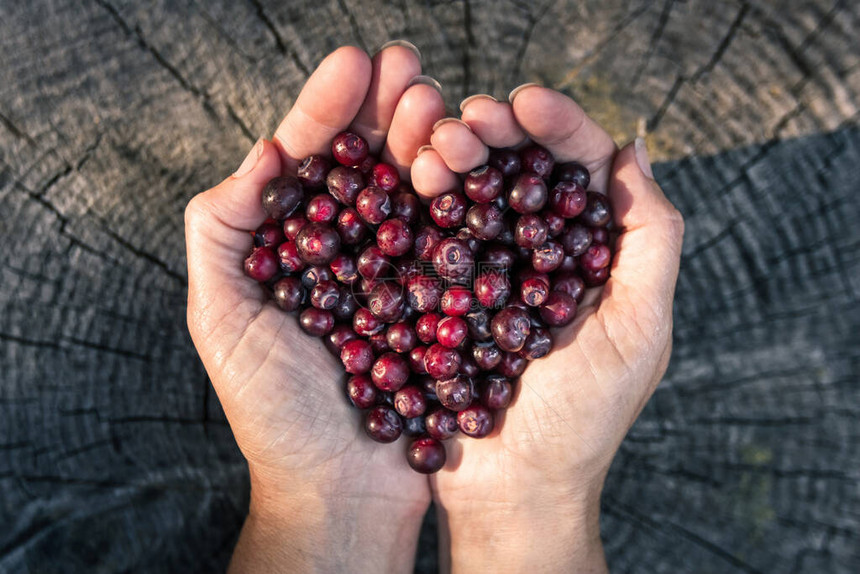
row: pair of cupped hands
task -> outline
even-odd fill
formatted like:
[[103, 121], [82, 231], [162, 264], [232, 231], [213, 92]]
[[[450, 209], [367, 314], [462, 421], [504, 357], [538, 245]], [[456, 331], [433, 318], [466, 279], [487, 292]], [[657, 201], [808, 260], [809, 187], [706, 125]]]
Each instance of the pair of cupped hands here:
[[[683, 220], [655, 183], [641, 139], [621, 149], [570, 97], [530, 83], [515, 90], [506, 103], [481, 94], [462, 101], [460, 119], [447, 118], [439, 84], [422, 74], [419, 52], [408, 42], [392, 42], [372, 57], [352, 46], [335, 50], [316, 69], [270, 140], [260, 139], [235, 173], [215, 187], [192, 198], [185, 215], [189, 280], [188, 319], [189, 330], [250, 469], [251, 507], [230, 568], [237, 572], [411, 572], [422, 518], [432, 500], [436, 503], [440, 533], [440, 560], [443, 570], [512, 571], [602, 571], [606, 569], [599, 533], [599, 500], [604, 479], [618, 446], [665, 372], [671, 351], [672, 305], [683, 233]], [[404, 459], [404, 444], [380, 445], [365, 436], [359, 413], [345, 400], [343, 367], [318, 340], [301, 332], [295, 315], [281, 312], [255, 281], [244, 276], [242, 263], [252, 245], [251, 231], [266, 219], [259, 197], [268, 179], [294, 171], [304, 156], [328, 152], [332, 137], [347, 129], [367, 139], [373, 154], [394, 165], [424, 199], [457, 187], [464, 173], [487, 162], [488, 147], [515, 147], [529, 140], [547, 147], [560, 162], [578, 160], [592, 172], [590, 190], [610, 195], [618, 234], [610, 281], [581, 305], [574, 323], [554, 333], [555, 347], [548, 356], [532, 362], [516, 385], [515, 399], [489, 438], [455, 438], [447, 442], [448, 462], [439, 473], [426, 477], [411, 470]]]

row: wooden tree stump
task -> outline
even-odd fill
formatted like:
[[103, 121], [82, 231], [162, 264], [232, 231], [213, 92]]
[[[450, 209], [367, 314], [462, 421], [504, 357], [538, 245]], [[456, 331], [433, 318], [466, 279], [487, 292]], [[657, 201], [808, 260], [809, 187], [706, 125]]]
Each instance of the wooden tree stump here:
[[[0, 235], [4, 252], [0, 278], [0, 564], [2, 572], [208, 572], [224, 570], [247, 509], [248, 483], [246, 466], [186, 332], [183, 210], [190, 197], [230, 174], [259, 135], [270, 135], [319, 59], [339, 45], [350, 42], [371, 51], [387, 39], [407, 37], [421, 47], [426, 71], [441, 81], [452, 112], [462, 97], [479, 91], [501, 97], [522, 81], [537, 81], [570, 93], [621, 142], [646, 134], [660, 183], [687, 219], [687, 232], [676, 302], [675, 353], [666, 378], [621, 447], [605, 486], [602, 531], [613, 572], [860, 572], [860, 448], [857, 433], [860, 360], [860, 193], [860, 130], [858, 126], [860, 3], [843, 1], [765, 2], [504, 2], [228, 2], [49, 1], [0, 4]], [[435, 542], [429, 517], [416, 569], [435, 571]]]

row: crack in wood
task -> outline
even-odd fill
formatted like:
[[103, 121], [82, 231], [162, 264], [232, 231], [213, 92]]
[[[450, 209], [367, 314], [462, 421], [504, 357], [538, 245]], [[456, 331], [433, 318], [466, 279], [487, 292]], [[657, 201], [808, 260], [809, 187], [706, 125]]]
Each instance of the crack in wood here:
[[274, 39], [276, 47], [281, 54], [287, 56], [306, 77], [310, 76], [311, 72], [309, 68], [301, 61], [296, 51], [288, 49], [286, 42], [273, 21], [266, 13], [260, 0], [248, 0], [254, 7], [257, 16], [272, 35]]
[[647, 51], [643, 57], [640, 65], [636, 67], [636, 71], [630, 84], [631, 89], [638, 85], [642, 75], [645, 69], [648, 65], [668, 23], [675, 1], [676, 0], [665, 0], [659, 17], [657, 25], [652, 34]]
[[16, 125], [7, 115], [0, 113], [0, 123], [14, 136], [19, 139], [22, 139], [33, 147], [37, 147], [36, 142], [25, 132]]
[[365, 52], [369, 52], [368, 48], [362, 36], [358, 22], [355, 16], [346, 4], [345, 0], [337, 0], [338, 5], [343, 13], [348, 19], [353, 36]]

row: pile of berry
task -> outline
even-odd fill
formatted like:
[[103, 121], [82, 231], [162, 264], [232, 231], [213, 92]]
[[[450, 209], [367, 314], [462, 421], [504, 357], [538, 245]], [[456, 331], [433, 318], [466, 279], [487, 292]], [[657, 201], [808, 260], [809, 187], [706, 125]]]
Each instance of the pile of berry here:
[[466, 175], [462, 188], [444, 193], [424, 207], [409, 185], [401, 181], [395, 168], [370, 157], [365, 139], [344, 131], [332, 141], [332, 160], [320, 154], [306, 158], [295, 173], [270, 180], [262, 194], [262, 204], [270, 218], [255, 231], [255, 247], [244, 263], [246, 275], [266, 285], [276, 303], [285, 311], [299, 311], [299, 323], [306, 333], [323, 338], [328, 349], [341, 359], [347, 373], [346, 394], [354, 406], [365, 411], [365, 430], [373, 440], [393, 443], [403, 432], [414, 439], [406, 455], [411, 468], [427, 474], [440, 470], [446, 459], [443, 441], [460, 432], [478, 439], [493, 431], [495, 411], [510, 406], [514, 384], [530, 360], [546, 356], [554, 344], [549, 327], [567, 326], [572, 320], [587, 288], [607, 281], [612, 254], [609, 246], [610, 206], [605, 195], [586, 191], [591, 177], [583, 166], [574, 162], [556, 165], [551, 153], [539, 146], [492, 150], [487, 164]]

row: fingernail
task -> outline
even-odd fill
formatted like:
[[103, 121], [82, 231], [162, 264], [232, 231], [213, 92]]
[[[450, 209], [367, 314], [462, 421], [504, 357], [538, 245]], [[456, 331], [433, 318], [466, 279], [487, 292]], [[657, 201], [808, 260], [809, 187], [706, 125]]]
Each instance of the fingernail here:
[[465, 107], [471, 102], [478, 99], [488, 99], [496, 103], [498, 100], [491, 96], [486, 94], [476, 94], [466, 98], [460, 103], [459, 108], [462, 113]]
[[472, 131], [470, 126], [465, 122], [457, 118], [450, 117], [446, 117], [439, 120], [432, 126], [431, 131], [435, 132], [438, 128], [444, 124], [449, 123], [455, 122], [460, 124], [466, 127], [470, 131]]
[[406, 48], [414, 52], [420, 61], [422, 61], [422, 56], [420, 51], [415, 45], [410, 42], [406, 40], [400, 39], [396, 39], [385, 43], [376, 51], [374, 55], [375, 55], [389, 47], [398, 46]]
[[442, 91], [442, 87], [440, 83], [432, 77], [424, 75], [415, 76], [408, 84], [407, 87], [408, 88], [418, 84], [422, 84], [427, 85], [437, 90], [441, 95]]
[[429, 145], [424, 145], [418, 148], [416, 152], [416, 157], [417, 157], [424, 152], [433, 149], [433, 146], [428, 144]]
[[537, 83], [532, 82], [530, 83], [525, 83], [513, 89], [510, 93], [508, 97], [508, 101], [513, 104], [515, 97], [523, 90], [527, 88], [535, 86], [540, 87]]
[[252, 171], [261, 156], [264, 149], [264, 138], [260, 137], [256, 142], [237, 170], [234, 172], [233, 177], [238, 178], [242, 177]]
[[645, 141], [642, 137], [635, 138], [634, 147], [635, 158], [640, 169], [645, 176], [650, 179], [654, 179]]

